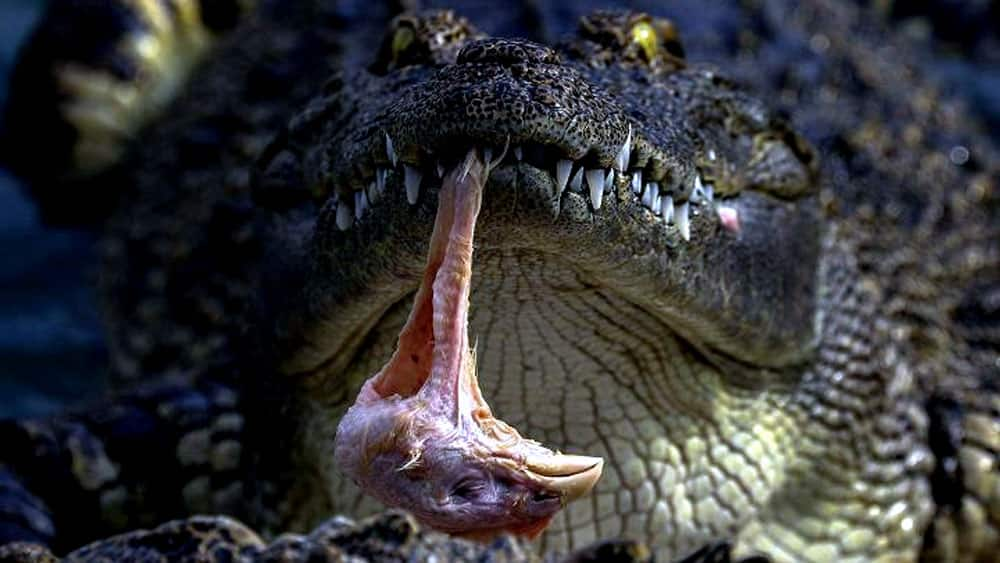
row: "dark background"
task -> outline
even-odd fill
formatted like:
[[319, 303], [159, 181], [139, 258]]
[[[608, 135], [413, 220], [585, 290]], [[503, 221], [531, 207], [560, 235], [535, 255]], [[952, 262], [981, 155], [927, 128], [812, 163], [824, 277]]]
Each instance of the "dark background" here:
[[[40, 223], [36, 209], [13, 177], [0, 167], [0, 418], [47, 414], [65, 405], [80, 402], [99, 396], [106, 386], [107, 363], [101, 323], [92, 282], [96, 274], [95, 233], [48, 228]], [[870, 0], [893, 25], [931, 49], [925, 70], [940, 79], [946, 90], [964, 98], [999, 143], [1000, 135], [1000, 0]], [[8, 78], [19, 45], [24, 41], [46, 2], [39, 0], [0, 0], [0, 107], [4, 100]], [[680, 22], [683, 35], [685, 25], [712, 24], [710, 3], [695, 22]]]
[[[96, 271], [96, 257], [93, 250], [95, 235], [78, 231], [46, 228], [39, 221], [35, 207], [16, 180], [4, 169], [0, 167], [0, 418], [48, 413], [67, 403], [82, 401], [99, 394], [104, 386], [106, 366], [101, 324], [91, 280]], [[7, 80], [19, 46], [26, 37], [46, 2], [39, 0], [0, 0], [0, 106], [5, 101]]]

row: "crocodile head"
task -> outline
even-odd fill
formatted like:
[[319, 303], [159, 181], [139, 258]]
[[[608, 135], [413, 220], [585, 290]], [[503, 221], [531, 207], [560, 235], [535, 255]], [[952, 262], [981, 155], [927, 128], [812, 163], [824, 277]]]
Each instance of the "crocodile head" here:
[[600, 12], [582, 21], [579, 35], [555, 49], [523, 40], [480, 37], [464, 19], [442, 12], [394, 19], [375, 63], [334, 77], [263, 157], [254, 196], [269, 212], [272, 265], [263, 275], [266, 351], [283, 381], [293, 381], [299, 453], [312, 477], [326, 494], [297, 508], [299, 516], [369, 506], [332, 461], [337, 425], [366, 380], [391, 359], [423, 278], [444, 172], [454, 169], [472, 148], [495, 164], [482, 191], [468, 318], [470, 337], [478, 341], [478, 378], [498, 414], [551, 447], [605, 457], [604, 476], [590, 501], [574, 503], [546, 536], [551, 545], [571, 545], [618, 533], [640, 534], [676, 552], [732, 531], [762, 508], [784, 474], [789, 442], [795, 439], [795, 417], [782, 408], [816, 348], [817, 278], [821, 231], [811, 152], [767, 107], [707, 68], [686, 65], [670, 23], [641, 14]]

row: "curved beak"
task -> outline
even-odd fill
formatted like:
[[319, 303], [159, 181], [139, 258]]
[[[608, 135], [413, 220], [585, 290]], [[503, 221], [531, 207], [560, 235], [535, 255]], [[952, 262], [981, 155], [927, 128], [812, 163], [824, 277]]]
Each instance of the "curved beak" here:
[[533, 456], [526, 458], [524, 468], [532, 480], [549, 490], [560, 495], [564, 503], [568, 503], [589, 493], [600, 479], [603, 469], [603, 458], [577, 455], [554, 454]]

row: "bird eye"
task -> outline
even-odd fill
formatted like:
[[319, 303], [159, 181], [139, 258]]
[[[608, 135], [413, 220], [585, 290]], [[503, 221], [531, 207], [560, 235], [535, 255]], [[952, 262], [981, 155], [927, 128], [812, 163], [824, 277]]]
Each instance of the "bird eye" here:
[[640, 21], [633, 26], [631, 30], [631, 40], [641, 48], [648, 61], [652, 61], [656, 57], [659, 41], [655, 28], [648, 22], [644, 21]]
[[558, 500], [562, 498], [560, 494], [547, 491], [543, 490], [540, 490], [533, 493], [532, 498], [532, 502], [543, 503], [555, 500]]
[[467, 478], [457, 483], [452, 490], [451, 496], [467, 500], [472, 500], [479, 497], [484, 488], [482, 480], [478, 479]]

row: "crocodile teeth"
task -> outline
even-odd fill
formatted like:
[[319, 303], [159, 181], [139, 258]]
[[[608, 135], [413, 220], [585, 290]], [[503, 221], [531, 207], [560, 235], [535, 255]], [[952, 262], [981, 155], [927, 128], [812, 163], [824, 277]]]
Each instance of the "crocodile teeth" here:
[[714, 187], [710, 184], [704, 184], [699, 176], [696, 176], [694, 182], [694, 187], [692, 191], [691, 198], [692, 203], [712, 203], [714, 200]]
[[341, 202], [337, 208], [336, 219], [336, 223], [339, 230], [344, 231], [348, 230], [352, 224], [352, 216], [350, 207], [345, 202]]
[[392, 140], [388, 133], [385, 133], [386, 145], [386, 150], [387, 156], [393, 167], [397, 165], [398, 161], [396, 153], [394, 149]]
[[678, 206], [675, 210], [675, 220], [681, 235], [685, 241], [689, 241], [691, 236], [690, 232], [689, 211], [690, 204], [686, 201]]
[[616, 158], [615, 164], [618, 171], [625, 171], [630, 160], [631, 150], [631, 135], [632, 131], [631, 124], [629, 124], [626, 138]]
[[591, 202], [595, 211], [600, 209], [602, 204], [605, 179], [605, 172], [601, 169], [586, 170], [586, 178], [589, 189]]
[[420, 183], [422, 178], [422, 173], [417, 169], [407, 164], [404, 164], [405, 186], [407, 200], [411, 205], [416, 204], [419, 194]]
[[700, 176], [695, 176], [693, 189], [690, 198], [690, 202], [697, 204], [701, 203], [705, 201], [710, 201], [707, 195], [704, 185], [702, 184]]
[[646, 188], [642, 197], [642, 205], [650, 209], [652, 209], [656, 198], [659, 197], [659, 184], [656, 182], [650, 182], [646, 184]]
[[376, 173], [376, 179], [375, 183], [377, 192], [380, 197], [385, 190], [388, 170], [384, 168], [377, 168]]
[[562, 194], [566, 186], [571, 174], [573, 164], [571, 160], [559, 160], [556, 165], [556, 186], [559, 194]]
[[615, 180], [616, 173], [613, 169], [609, 169], [605, 178], [604, 191], [610, 191], [613, 189]]
[[367, 194], [366, 198], [369, 203], [376, 203], [380, 195], [377, 189], [377, 185], [375, 181], [372, 181], [367, 188]]
[[581, 166], [575, 173], [570, 180], [570, 189], [576, 192], [581, 192], [582, 190], [584, 172]]
[[715, 198], [715, 188], [710, 184], [702, 184], [700, 176], [694, 176], [694, 188], [691, 192], [691, 203], [711, 203]]
[[661, 197], [661, 218], [668, 223], [672, 223], [674, 220], [674, 204], [673, 197], [669, 195]]
[[637, 195], [641, 195], [643, 185], [642, 182], [642, 170], [638, 170], [632, 175], [631, 186], [632, 192]]
[[368, 207], [368, 200], [367, 196], [363, 190], [355, 192], [355, 216], [359, 221], [363, 216]]
[[472, 160], [470, 159], [466, 159], [464, 166], [460, 174], [458, 179], [460, 183], [465, 181], [465, 179], [471, 168]]
[[439, 162], [437, 162], [436, 165], [436, 173], [438, 178], [443, 178], [443, 177], [445, 170], [443, 165]]
[[516, 160], [520, 162], [523, 158], [523, 151], [521, 146], [517, 146], [513, 147], [513, 153]]

